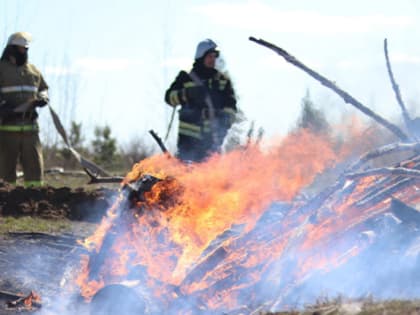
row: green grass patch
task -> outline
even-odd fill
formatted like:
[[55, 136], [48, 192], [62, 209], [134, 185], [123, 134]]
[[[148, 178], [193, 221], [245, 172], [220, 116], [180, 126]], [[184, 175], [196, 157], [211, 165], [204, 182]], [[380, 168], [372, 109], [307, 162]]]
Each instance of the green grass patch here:
[[54, 234], [70, 232], [72, 229], [72, 223], [68, 220], [50, 220], [26, 216], [17, 218], [13, 217], [0, 217], [0, 233], [3, 234], [11, 232], [34, 232]]

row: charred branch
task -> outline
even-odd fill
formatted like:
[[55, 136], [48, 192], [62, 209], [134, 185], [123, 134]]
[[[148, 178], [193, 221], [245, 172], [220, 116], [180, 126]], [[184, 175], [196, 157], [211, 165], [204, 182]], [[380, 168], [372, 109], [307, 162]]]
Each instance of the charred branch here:
[[[399, 143], [386, 145], [377, 149], [364, 154], [358, 161], [341, 174], [334, 184], [321, 192], [300, 208], [300, 212], [307, 212], [318, 208], [332, 195], [343, 188], [348, 180], [358, 180], [365, 177], [383, 175], [390, 175], [408, 177], [409, 180], [414, 178], [418, 180], [420, 171], [416, 169], [420, 163], [418, 154], [411, 160], [404, 163], [399, 163], [404, 166], [373, 169], [361, 172], [356, 172], [363, 164], [375, 158], [391, 153], [405, 151], [413, 151], [418, 152], [420, 149], [420, 143], [413, 143], [409, 144]], [[413, 164], [411, 168], [406, 167], [409, 163]]]
[[274, 51], [278, 54], [282, 56], [286, 61], [294, 65], [302, 70], [311, 76], [323, 85], [334, 91], [337, 94], [347, 103], [351, 104], [362, 112], [367, 115], [386, 128], [394, 134], [403, 141], [408, 141], [408, 136], [397, 126], [388, 121], [365, 106], [348, 93], [341, 89], [334, 83], [302, 63], [293, 56], [283, 49], [272, 44], [262, 39], [257, 39], [253, 37], [248, 38], [254, 42], [258, 44], [266, 47]]
[[162, 140], [156, 133], [154, 130], [149, 130], [149, 132], [154, 139], [158, 144], [163, 153], [168, 154], [169, 154], [167, 149]]
[[366, 207], [380, 202], [388, 198], [394, 193], [398, 191], [407, 187], [407, 186], [412, 185], [412, 180], [409, 178], [403, 178], [403, 179], [393, 184], [389, 185], [388, 185], [374, 194], [368, 194], [367, 197], [360, 200], [355, 203], [356, 207]]
[[402, 167], [393, 168], [391, 167], [383, 167], [385, 168], [380, 168], [370, 169], [362, 172], [354, 173], [350, 173], [346, 175], [347, 178], [353, 180], [371, 176], [388, 176], [390, 175], [395, 176], [400, 176], [411, 177], [415, 178], [420, 179], [420, 170], [411, 169]]
[[401, 220], [401, 222], [408, 225], [413, 224], [420, 226], [420, 211], [395, 198], [393, 198], [391, 203], [391, 207], [390, 207], [393, 214], [397, 216], [397, 218]]
[[14, 300], [8, 301], [7, 300], [6, 304], [8, 308], [18, 309], [22, 308], [30, 310], [34, 308], [39, 308], [42, 306], [41, 301], [41, 299], [39, 295], [33, 291], [31, 291], [28, 295], [24, 296], [21, 296]]
[[396, 143], [383, 146], [372, 151], [366, 153], [360, 157], [358, 161], [351, 166], [348, 172], [353, 172], [355, 171], [368, 161], [381, 156], [392, 153], [396, 152], [409, 151], [420, 152], [420, 142], [414, 143]]

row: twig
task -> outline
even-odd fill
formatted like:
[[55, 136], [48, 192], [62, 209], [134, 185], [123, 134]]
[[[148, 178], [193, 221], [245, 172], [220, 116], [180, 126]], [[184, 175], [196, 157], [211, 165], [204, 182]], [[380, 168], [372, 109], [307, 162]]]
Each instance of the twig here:
[[394, 92], [398, 103], [401, 108], [403, 117], [408, 131], [410, 132], [410, 124], [411, 120], [408, 113], [405, 105], [402, 99], [398, 84], [396, 82], [394, 78], [390, 63], [388, 54], [387, 39], [384, 39], [384, 50], [387, 68], [391, 83]]
[[258, 130], [257, 141], [256, 139], [256, 144], [259, 145], [259, 142], [260, 144], [264, 135], [264, 130], [261, 126]]
[[399, 127], [391, 123], [374, 112], [362, 104], [349, 94], [335, 85], [334, 83], [323, 76], [319, 74], [302, 63], [293, 56], [281, 48], [274, 45], [273, 44], [261, 39], [255, 39], [254, 37], [250, 37], [249, 39], [261, 45], [273, 50], [284, 58], [285, 60], [306, 72], [307, 73], [318, 81], [323, 85], [331, 89], [337, 94], [347, 103], [352, 105], [379, 123], [385, 127], [393, 133], [400, 139], [403, 141], [407, 141], [408, 137]]
[[245, 147], [248, 148], [250, 146], [252, 139], [254, 131], [255, 123], [255, 121], [251, 121], [251, 123], [249, 129], [247, 133], [247, 141]]

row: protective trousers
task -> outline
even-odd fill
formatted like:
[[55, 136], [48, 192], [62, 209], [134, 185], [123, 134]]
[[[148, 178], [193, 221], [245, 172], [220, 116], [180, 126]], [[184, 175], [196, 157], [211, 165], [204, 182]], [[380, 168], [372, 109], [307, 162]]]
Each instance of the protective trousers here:
[[15, 184], [16, 182], [16, 167], [19, 160], [21, 164], [24, 174], [24, 186], [39, 186], [43, 184], [43, 162], [42, 149], [39, 137], [38, 131], [0, 131], [0, 178], [8, 182]]

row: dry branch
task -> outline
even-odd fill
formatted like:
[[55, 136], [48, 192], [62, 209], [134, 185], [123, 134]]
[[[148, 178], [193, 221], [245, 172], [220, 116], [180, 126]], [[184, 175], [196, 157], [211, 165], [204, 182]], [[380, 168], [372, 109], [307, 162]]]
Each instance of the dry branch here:
[[408, 113], [405, 105], [402, 99], [398, 84], [396, 82], [394, 78], [390, 63], [388, 54], [387, 39], [385, 39], [384, 42], [384, 50], [387, 68], [391, 83], [394, 92], [398, 103], [401, 108], [403, 117], [408, 131], [410, 131], [410, 122], [411, 120]]
[[337, 94], [347, 103], [352, 105], [376, 121], [396, 135], [400, 139], [403, 141], [407, 141], [408, 137], [399, 127], [391, 123], [368, 108], [358, 101], [348, 93], [338, 87], [331, 81], [326, 78], [308, 67], [291, 55], [286, 51], [279, 47], [262, 39], [257, 39], [253, 37], [248, 38], [253, 41], [274, 51], [283, 57], [287, 62], [291, 63], [302, 70], [307, 73], [318, 81], [323, 85], [331, 89]]
[[420, 142], [414, 143], [396, 143], [383, 146], [372, 151], [366, 153], [360, 157], [358, 161], [351, 166], [346, 172], [355, 172], [360, 166], [368, 161], [381, 156], [392, 153], [396, 152], [407, 151], [411, 151], [420, 152]]
[[380, 168], [370, 169], [362, 172], [354, 173], [350, 173], [346, 174], [346, 177], [353, 180], [358, 179], [365, 177], [383, 175], [390, 176], [388, 175], [399, 176], [412, 177], [420, 179], [420, 170], [412, 169], [401, 167], [394, 168], [390, 167], [383, 167], [385, 168]]
[[164, 144], [162, 140], [156, 133], [154, 130], [149, 130], [149, 132], [154, 139], [158, 144], [163, 153], [168, 154], [169, 154], [167, 149]]
[[[399, 151], [409, 151], [411, 150], [419, 152], [420, 148], [420, 142], [408, 144], [398, 143], [387, 145], [366, 153], [360, 157], [358, 161], [344, 171], [333, 185], [324, 190], [314, 197], [312, 199], [307, 205], [302, 207], [302, 211], [306, 211], [308, 209], [314, 209], [318, 207], [335, 192], [343, 188], [348, 180], [356, 180], [365, 177], [377, 175], [402, 175], [408, 177], [414, 177], [419, 178], [420, 171], [416, 169], [410, 169], [402, 167], [396, 167], [389, 169], [374, 169], [362, 172], [356, 172], [363, 164], [372, 159], [388, 154]], [[420, 161], [416, 160], [420, 157], [417, 154], [411, 161], [419, 165]]]

